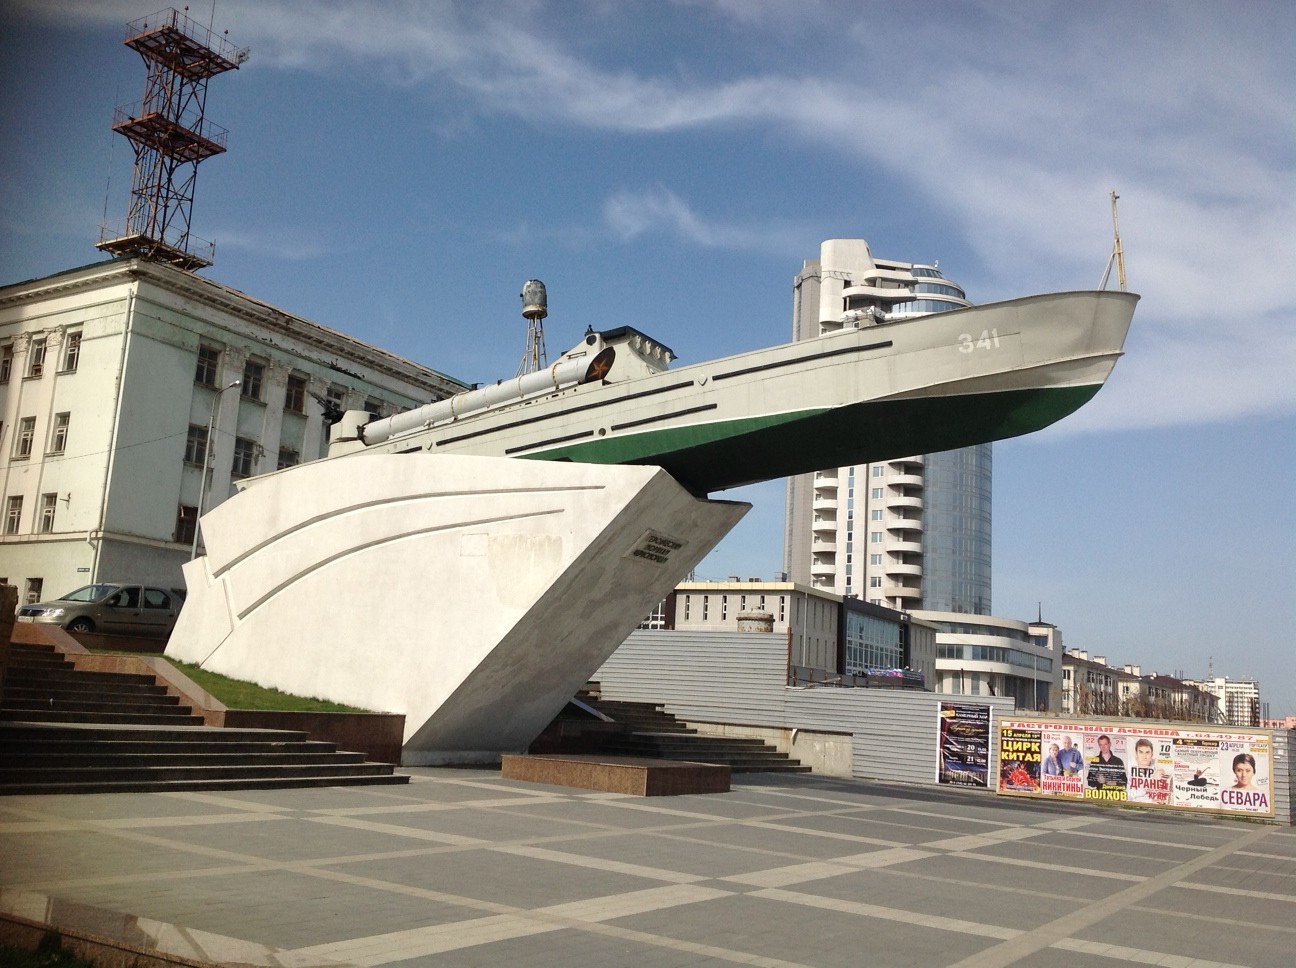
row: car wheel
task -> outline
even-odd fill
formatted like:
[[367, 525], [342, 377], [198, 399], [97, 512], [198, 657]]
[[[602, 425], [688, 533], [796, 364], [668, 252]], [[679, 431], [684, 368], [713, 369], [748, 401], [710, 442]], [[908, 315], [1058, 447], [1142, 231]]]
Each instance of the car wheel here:
[[81, 632], [86, 633], [93, 632], [95, 627], [93, 621], [86, 617], [81, 617], [73, 620], [67, 627], [67, 630], [71, 632]]

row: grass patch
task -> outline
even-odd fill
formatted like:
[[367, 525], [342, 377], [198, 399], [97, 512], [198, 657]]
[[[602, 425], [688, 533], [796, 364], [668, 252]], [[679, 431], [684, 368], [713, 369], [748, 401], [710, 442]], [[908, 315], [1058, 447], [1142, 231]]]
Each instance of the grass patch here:
[[227, 677], [204, 669], [198, 666], [168, 658], [167, 660], [199, 686], [230, 708], [237, 709], [309, 712], [370, 712], [354, 707], [322, 699], [300, 697], [274, 689]]

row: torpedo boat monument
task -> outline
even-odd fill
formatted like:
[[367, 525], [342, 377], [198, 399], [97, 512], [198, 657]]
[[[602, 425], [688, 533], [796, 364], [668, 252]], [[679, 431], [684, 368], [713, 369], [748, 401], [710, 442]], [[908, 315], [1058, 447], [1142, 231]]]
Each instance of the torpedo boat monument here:
[[1120, 355], [1138, 296], [1124, 291], [1093, 290], [1045, 294], [917, 317], [891, 319], [881, 310], [856, 315], [853, 326], [812, 339], [675, 369], [673, 351], [631, 327], [588, 332], [551, 367], [379, 420], [360, 410], [337, 415], [327, 458], [256, 478], [201, 520], [207, 554], [185, 566], [188, 598], [166, 654], [221, 673], [296, 693], [405, 715], [404, 765], [491, 760], [524, 749], [648, 613], [739, 521], [750, 506], [708, 496], [728, 488], [832, 466], [873, 462], [1018, 436], [1046, 427], [1082, 406], [1101, 388]]

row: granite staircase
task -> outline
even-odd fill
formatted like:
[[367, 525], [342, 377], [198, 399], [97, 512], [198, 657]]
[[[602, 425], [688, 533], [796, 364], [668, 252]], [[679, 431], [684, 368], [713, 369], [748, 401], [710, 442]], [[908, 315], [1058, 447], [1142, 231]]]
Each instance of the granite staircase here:
[[[759, 739], [705, 735], [677, 719], [657, 704], [603, 699], [586, 690], [577, 696], [578, 704], [569, 704], [562, 717], [589, 717], [582, 707], [591, 709], [612, 722], [602, 723], [592, 744], [587, 741], [578, 751], [608, 755], [632, 756], [723, 765], [729, 766], [731, 773], [756, 773], [760, 772], [805, 773], [811, 769]], [[560, 749], [549, 749], [545, 752], [565, 751]]]
[[78, 670], [51, 646], [11, 643], [0, 709], [0, 794], [119, 792], [242, 789], [408, 783], [409, 776], [395, 774], [392, 764], [366, 762], [363, 754], [338, 751], [333, 743], [311, 741], [302, 731], [212, 728], [150, 676]]

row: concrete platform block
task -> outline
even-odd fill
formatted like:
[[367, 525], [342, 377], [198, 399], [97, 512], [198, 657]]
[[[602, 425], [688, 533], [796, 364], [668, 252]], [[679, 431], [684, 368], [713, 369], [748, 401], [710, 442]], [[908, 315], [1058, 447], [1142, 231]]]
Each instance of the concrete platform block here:
[[730, 770], [728, 766], [681, 761], [671, 761], [640, 757], [585, 755], [522, 755], [504, 754], [501, 759], [501, 775], [505, 778], [530, 782], [641, 796], [666, 796], [730, 792]]

